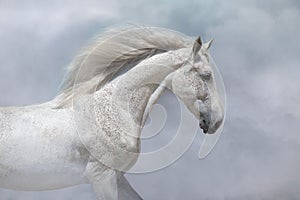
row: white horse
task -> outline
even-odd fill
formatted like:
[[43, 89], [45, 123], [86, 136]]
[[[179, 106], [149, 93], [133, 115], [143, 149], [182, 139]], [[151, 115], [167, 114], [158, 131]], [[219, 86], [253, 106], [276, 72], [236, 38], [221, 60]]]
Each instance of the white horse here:
[[123, 176], [125, 172], [133, 166], [137, 159], [140, 151], [140, 134], [151, 107], [167, 87], [180, 98], [197, 119], [204, 133], [214, 134], [222, 122], [224, 115], [223, 107], [218, 95], [213, 72], [210, 65], [208, 50], [212, 42], [202, 43], [200, 37], [194, 41], [190, 38], [166, 29], [152, 28], [124, 28], [111, 30], [100, 36], [78, 56], [70, 66], [61, 93], [52, 101], [38, 105], [22, 107], [6, 107], [0, 108], [0, 187], [18, 190], [44, 190], [57, 189], [84, 183], [90, 183], [98, 199], [142, 199], [134, 190]]

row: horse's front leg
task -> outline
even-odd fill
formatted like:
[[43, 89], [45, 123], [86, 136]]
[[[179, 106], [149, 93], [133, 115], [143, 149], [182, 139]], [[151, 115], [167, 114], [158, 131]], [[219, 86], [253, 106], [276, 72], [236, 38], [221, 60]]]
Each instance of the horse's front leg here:
[[119, 200], [143, 200], [141, 196], [137, 193], [124, 176], [124, 174], [120, 172], [119, 171], [118, 181], [117, 186], [118, 184], [118, 196]]
[[88, 163], [85, 174], [86, 177], [92, 185], [94, 193], [96, 194], [97, 200], [118, 200], [118, 190], [117, 185], [118, 175], [116, 171], [107, 167], [95, 160], [93, 160]]

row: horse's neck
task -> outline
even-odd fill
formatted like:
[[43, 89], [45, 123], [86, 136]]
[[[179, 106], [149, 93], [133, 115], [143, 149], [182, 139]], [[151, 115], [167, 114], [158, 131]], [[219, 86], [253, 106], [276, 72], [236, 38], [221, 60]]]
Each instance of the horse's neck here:
[[151, 107], [159, 97], [162, 94], [163, 90], [157, 91], [162, 82], [164, 81], [167, 76], [178, 68], [181, 62], [180, 61], [174, 52], [166, 52], [168, 53], [159, 54], [148, 59], [143, 61], [131, 70], [126, 73], [118, 78], [115, 82], [115, 94], [114, 99], [118, 106], [124, 112], [130, 115], [131, 120], [140, 127], [142, 127], [146, 118]]

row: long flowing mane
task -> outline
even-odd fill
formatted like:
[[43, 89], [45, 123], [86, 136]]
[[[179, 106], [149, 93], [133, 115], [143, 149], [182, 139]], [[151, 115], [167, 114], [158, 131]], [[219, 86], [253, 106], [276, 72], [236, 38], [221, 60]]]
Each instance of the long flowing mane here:
[[70, 105], [73, 98], [76, 98], [82, 95], [91, 93], [99, 89], [104, 85], [111, 80], [121, 71], [129, 67], [132, 68], [141, 61], [154, 55], [160, 53], [178, 49], [190, 46], [192, 41], [190, 38], [182, 34], [167, 29], [150, 27], [127, 27], [123, 28], [114, 28], [106, 31], [97, 37], [78, 55], [75, 58], [68, 68], [62, 85], [62, 89], [60, 93], [57, 97], [57, 108], [66, 107]]

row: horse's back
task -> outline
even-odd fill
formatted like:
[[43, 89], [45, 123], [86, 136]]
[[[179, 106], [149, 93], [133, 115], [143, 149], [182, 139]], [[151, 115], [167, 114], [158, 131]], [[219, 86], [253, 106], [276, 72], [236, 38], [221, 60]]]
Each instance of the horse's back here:
[[[34, 106], [14, 107], [0, 107], [0, 142], [4, 140], [5, 138], [10, 137], [16, 136], [21, 133], [24, 134], [31, 132], [38, 129], [41, 130], [49, 126], [53, 126], [52, 122], [54, 120], [62, 122], [62, 120], [55, 120], [64, 112], [58, 112], [52, 109], [46, 104], [42, 104]], [[51, 119], [54, 115], [56, 117]], [[66, 117], [64, 120], [68, 120]]]

